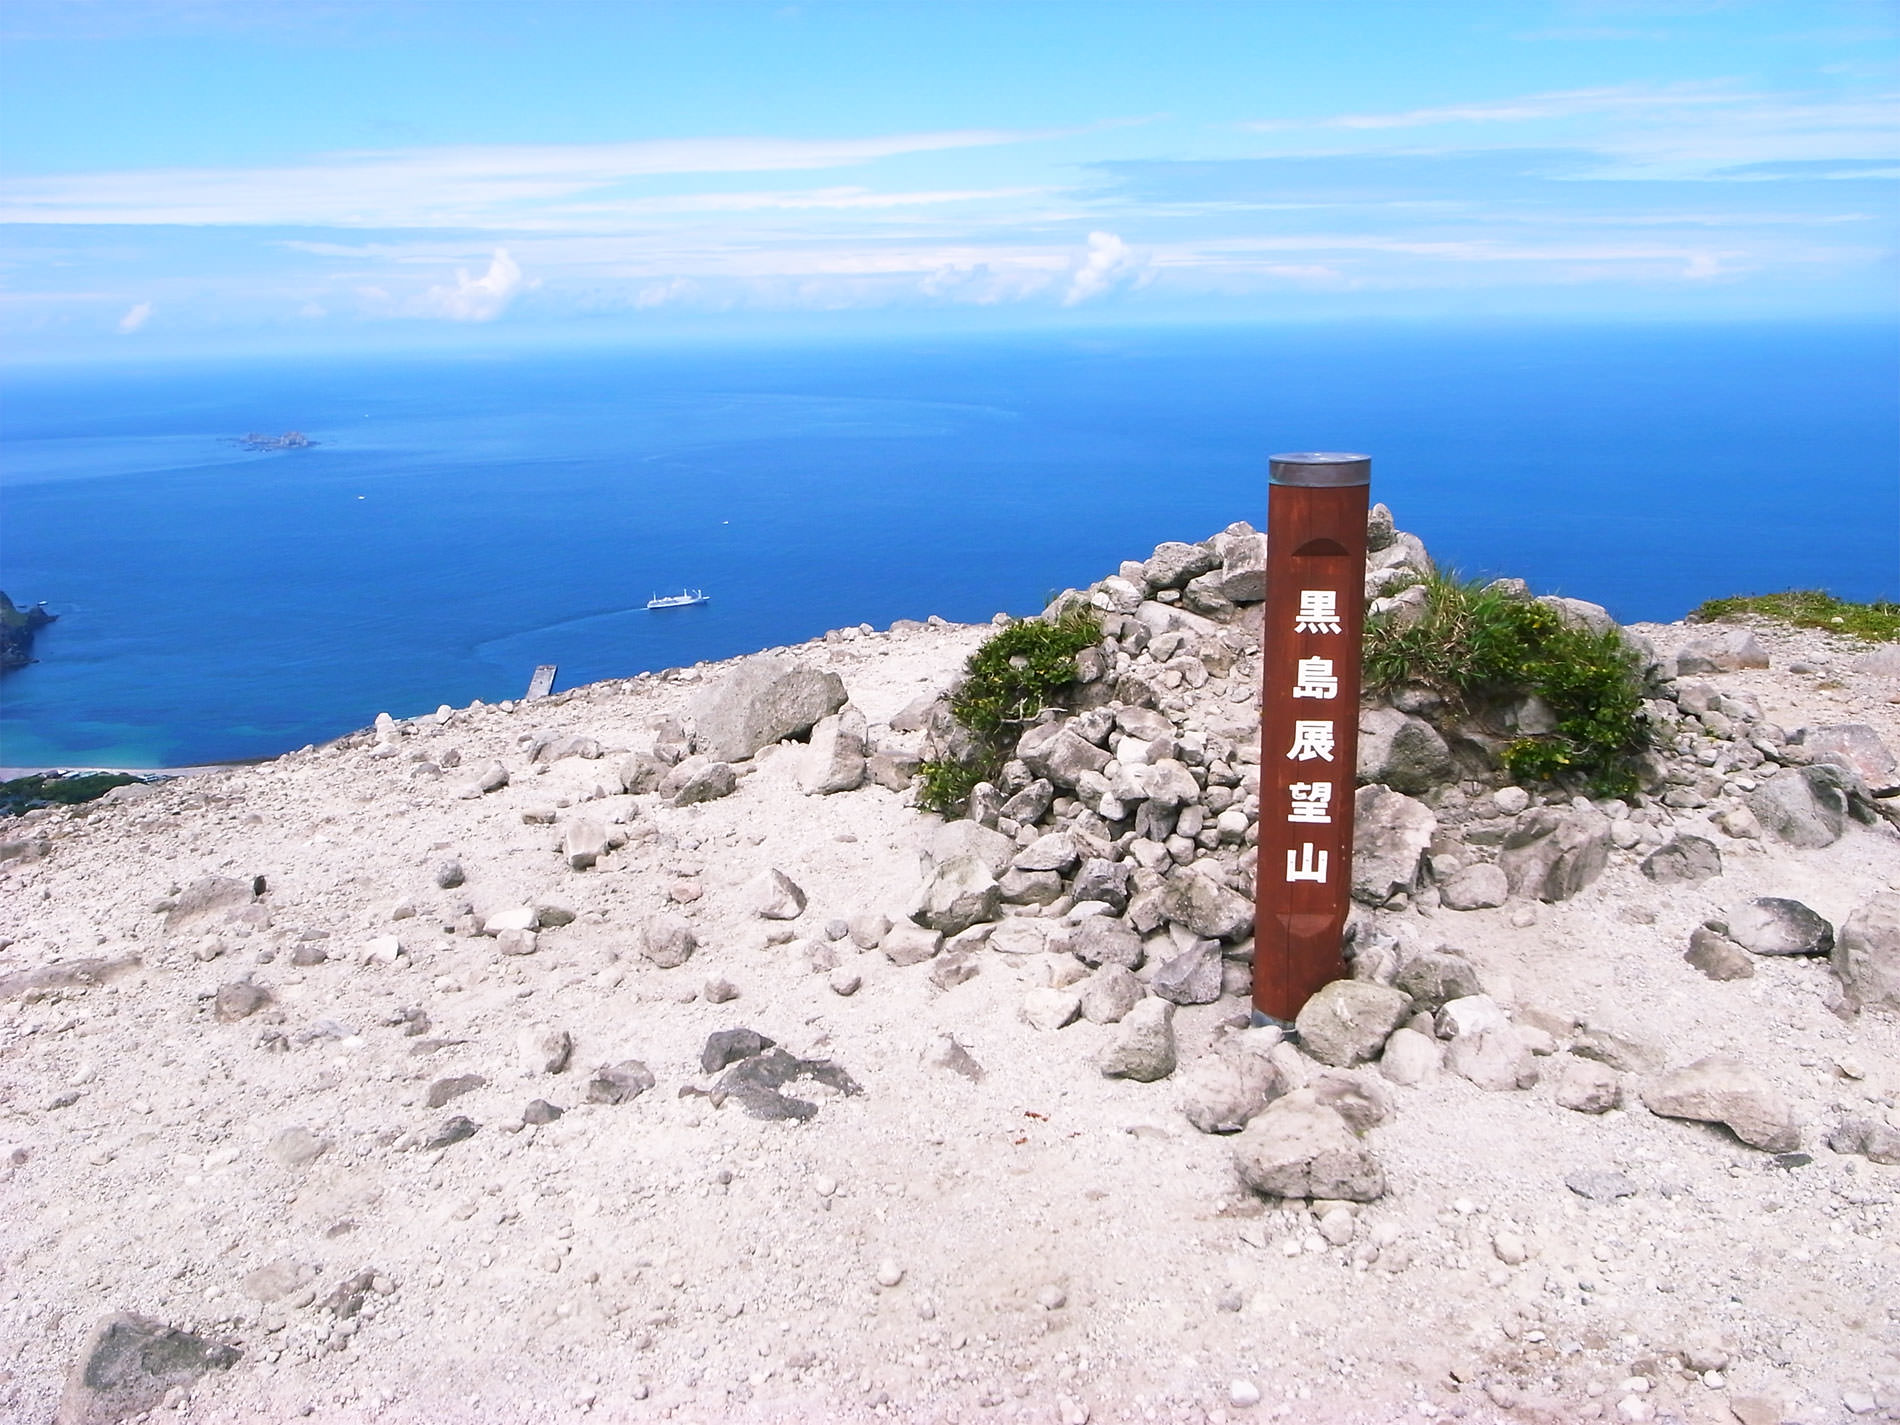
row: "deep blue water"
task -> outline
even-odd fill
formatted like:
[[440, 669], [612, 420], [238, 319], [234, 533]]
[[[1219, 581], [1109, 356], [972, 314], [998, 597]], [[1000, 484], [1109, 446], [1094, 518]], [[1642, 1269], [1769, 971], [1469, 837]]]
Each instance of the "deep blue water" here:
[[[124, 366], [0, 373], [0, 588], [62, 615], [38, 642], [41, 662], [0, 681], [0, 765], [155, 765], [272, 754], [395, 715], [520, 695], [535, 663], [558, 662], [561, 686], [797, 641], [850, 622], [1034, 611], [1051, 591], [1097, 578], [1164, 539], [1200, 539], [1236, 519], [1264, 520], [1266, 455], [1286, 449], [1357, 449], [1374, 456], [1374, 490], [1443, 562], [1598, 601], [1626, 620], [1674, 618], [1713, 594], [1818, 586], [1854, 598], [1900, 597], [1900, 338], [1876, 327], [1386, 327], [1156, 332], [477, 358]], [[295, 427], [321, 443], [307, 451], [247, 455], [230, 437]], [[649, 614], [646, 598], [690, 584], [708, 589], [710, 606]]]

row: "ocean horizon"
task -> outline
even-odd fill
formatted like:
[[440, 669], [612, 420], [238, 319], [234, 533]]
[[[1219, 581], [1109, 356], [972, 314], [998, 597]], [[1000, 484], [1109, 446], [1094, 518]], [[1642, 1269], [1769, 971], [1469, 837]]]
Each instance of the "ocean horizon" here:
[[[798, 642], [835, 627], [938, 615], [964, 622], [1038, 611], [1053, 592], [1100, 578], [1166, 539], [1200, 540], [1238, 519], [1265, 525], [1267, 456], [1290, 449], [1354, 449], [1373, 457], [1373, 493], [1447, 565], [1601, 603], [1623, 621], [1676, 619], [1710, 596], [1814, 586], [1854, 599], [1900, 597], [1900, 340], [1876, 324], [1582, 325], [1370, 323], [1300, 327], [1131, 330], [641, 349], [0, 368], [0, 590], [61, 616], [38, 640], [38, 662], [0, 681], [0, 764], [159, 766], [270, 756], [396, 715], [521, 696], [536, 664], [559, 664], [557, 688]], [[249, 451], [236, 438], [296, 429], [317, 443], [307, 450]], [[696, 608], [648, 612], [646, 599], [693, 586], [712, 598]]]

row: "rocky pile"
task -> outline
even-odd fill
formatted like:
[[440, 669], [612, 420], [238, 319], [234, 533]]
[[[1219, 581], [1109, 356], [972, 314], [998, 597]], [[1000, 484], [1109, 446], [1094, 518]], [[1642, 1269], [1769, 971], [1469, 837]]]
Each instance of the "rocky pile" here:
[[[1769, 628], [1631, 628], [1657, 742], [1638, 796], [1597, 800], [1508, 782], [1498, 750], [1548, 716], [1531, 698], [1457, 710], [1421, 687], [1363, 707], [1350, 978], [1325, 988], [1288, 1031], [1249, 1017], [1263, 535], [1237, 524], [1201, 544], [1168, 544], [1052, 607], [1089, 606], [1102, 626], [1063, 705], [1021, 729], [1003, 773], [950, 822], [914, 809], [915, 769], [966, 747], [947, 695], [987, 630], [929, 622], [841, 630], [797, 649], [376, 725], [333, 746], [13, 819], [0, 830], [0, 1288], [13, 1329], [0, 1368], [0, 1416], [106, 1421], [178, 1405], [196, 1419], [1190, 1420], [1834, 1420], [1900, 1417], [1894, 1192], [1900, 1172], [1900, 880], [1893, 669], [1841, 639]], [[1414, 617], [1430, 556], [1375, 510], [1366, 590], [1378, 617]], [[1595, 605], [1545, 599], [1562, 618], [1613, 630]]]

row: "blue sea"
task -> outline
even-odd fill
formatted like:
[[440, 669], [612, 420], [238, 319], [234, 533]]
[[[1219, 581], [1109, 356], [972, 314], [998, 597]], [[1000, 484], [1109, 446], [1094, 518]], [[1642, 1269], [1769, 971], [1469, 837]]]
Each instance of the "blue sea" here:
[[[1264, 522], [1266, 456], [1282, 450], [1347, 449], [1373, 456], [1374, 494], [1446, 564], [1604, 603], [1622, 620], [1672, 620], [1711, 595], [1819, 586], [1851, 598], [1900, 597], [1900, 338], [1868, 326], [1449, 326], [1420, 324], [1137, 331], [496, 355], [9, 369], [0, 374], [0, 589], [61, 616], [38, 640], [39, 662], [0, 681], [0, 765], [173, 765], [270, 755], [396, 715], [520, 695], [537, 663], [559, 664], [559, 687], [802, 640], [846, 623], [1035, 612], [1053, 591], [1094, 580], [1165, 539], [1198, 540], [1238, 519]], [[296, 428], [319, 443], [308, 450], [246, 453], [233, 437]], [[649, 613], [645, 600], [692, 585], [713, 596], [703, 607]]]

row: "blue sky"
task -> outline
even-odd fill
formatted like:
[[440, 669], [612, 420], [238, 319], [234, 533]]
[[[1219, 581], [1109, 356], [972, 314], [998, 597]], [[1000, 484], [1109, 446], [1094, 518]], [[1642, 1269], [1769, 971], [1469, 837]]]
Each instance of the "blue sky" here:
[[1457, 3], [803, 3], [409, 3], [9, 0], [0, 24], [0, 342], [9, 361], [183, 350], [322, 349], [778, 330], [1428, 316], [1661, 320], [1894, 315], [1900, 136], [1900, 11], [1888, 3]]

